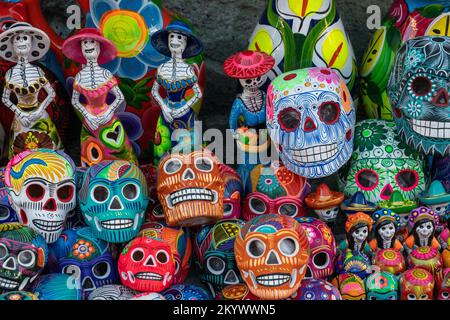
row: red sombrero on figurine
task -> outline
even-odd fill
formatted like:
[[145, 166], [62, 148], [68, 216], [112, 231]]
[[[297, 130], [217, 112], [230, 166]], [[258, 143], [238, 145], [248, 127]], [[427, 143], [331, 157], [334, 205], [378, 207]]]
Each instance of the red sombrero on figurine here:
[[81, 64], [86, 64], [87, 62], [82, 52], [81, 47], [81, 42], [86, 39], [94, 40], [100, 43], [101, 50], [98, 59], [98, 64], [104, 64], [109, 62], [113, 60], [117, 57], [117, 50], [113, 42], [109, 40], [104, 37], [101, 31], [94, 28], [87, 28], [83, 29], [75, 35], [67, 39], [64, 43], [62, 49], [64, 55], [68, 58], [72, 60]]
[[226, 59], [224, 63], [224, 71], [229, 77], [237, 79], [250, 79], [257, 78], [265, 74], [273, 68], [275, 61], [273, 57], [265, 53], [256, 51], [246, 50], [247, 51], [242, 51], [235, 54]]
[[307, 206], [315, 210], [319, 210], [339, 206], [344, 200], [344, 194], [340, 192], [332, 191], [326, 184], [322, 183], [317, 187], [316, 192], [310, 193], [305, 199]]

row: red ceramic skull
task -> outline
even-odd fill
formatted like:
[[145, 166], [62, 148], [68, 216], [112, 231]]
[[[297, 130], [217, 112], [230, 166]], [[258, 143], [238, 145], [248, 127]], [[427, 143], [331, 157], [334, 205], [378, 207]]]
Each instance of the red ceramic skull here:
[[437, 284], [436, 293], [436, 299], [439, 300], [450, 300], [450, 268], [446, 268], [444, 269], [439, 271], [436, 275], [436, 286]]
[[167, 242], [147, 236], [138, 236], [127, 245], [123, 250], [119, 258], [118, 264], [118, 268], [122, 284], [134, 290], [145, 292], [160, 292], [168, 288], [172, 283], [175, 270], [175, 260], [171, 249]]

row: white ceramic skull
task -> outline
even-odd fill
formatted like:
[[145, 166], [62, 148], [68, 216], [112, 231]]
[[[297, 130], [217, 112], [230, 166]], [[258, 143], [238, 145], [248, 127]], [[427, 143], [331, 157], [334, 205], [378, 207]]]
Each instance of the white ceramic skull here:
[[33, 151], [26, 151], [19, 154], [12, 159], [8, 164], [5, 174], [5, 183], [7, 187], [10, 201], [18, 216], [20, 222], [41, 234], [45, 239], [47, 243], [51, 243], [55, 242], [63, 230], [64, 224], [66, 219], [67, 213], [75, 208], [76, 202], [76, 194], [75, 176], [76, 168], [71, 159], [64, 152], [45, 149], [40, 149]]
[[32, 48], [32, 38], [30, 35], [26, 34], [20, 34], [16, 36], [15, 36], [13, 40], [13, 42], [15, 53], [18, 57], [24, 57], [28, 56]]
[[369, 231], [367, 226], [365, 226], [360, 228], [359, 228], [352, 232], [352, 236], [354, 239], [355, 243], [361, 243], [363, 242], [367, 239], [368, 235], [368, 231]]
[[81, 43], [81, 47], [83, 55], [87, 61], [93, 61], [97, 60], [100, 54], [100, 43], [97, 41], [93, 39], [85, 38]]
[[339, 212], [339, 207], [331, 207], [333, 208], [322, 209], [318, 209], [314, 210], [314, 211], [322, 221], [329, 222], [335, 221]]

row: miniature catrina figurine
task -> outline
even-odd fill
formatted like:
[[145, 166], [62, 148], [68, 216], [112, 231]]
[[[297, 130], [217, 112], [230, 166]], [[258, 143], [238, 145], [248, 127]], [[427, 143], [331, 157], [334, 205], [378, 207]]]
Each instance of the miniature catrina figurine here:
[[398, 300], [399, 295], [398, 291], [399, 287], [399, 282], [397, 278], [391, 273], [381, 271], [383, 272], [375, 272], [370, 275], [365, 279], [366, 297], [367, 300]]
[[319, 218], [323, 221], [327, 223], [334, 224], [337, 218], [339, 212], [339, 208], [341, 204], [344, 200], [344, 194], [340, 192], [333, 191], [324, 183], [320, 183], [315, 192], [311, 193], [305, 198], [305, 202], [308, 206], [308, 207], [312, 208]]
[[380, 209], [372, 214], [373, 221], [374, 225], [374, 238], [370, 242], [370, 246], [373, 252], [382, 249], [392, 248], [399, 251], [403, 251], [403, 246], [399, 240], [395, 238], [398, 229], [400, 225], [400, 217], [396, 213], [391, 210], [387, 209]]
[[289, 216], [293, 218], [306, 216], [306, 209], [303, 202], [305, 195], [310, 191], [310, 186], [306, 178], [300, 176], [290, 171], [277, 160], [267, 165], [257, 165], [250, 173], [250, 179], [252, 187], [251, 192], [246, 195], [243, 206], [242, 216], [244, 220], [249, 221], [258, 216], [266, 214], [277, 214]]
[[138, 166], [128, 161], [118, 160], [107, 160], [94, 165], [88, 169], [84, 175], [78, 198], [80, 208], [87, 225], [91, 227], [94, 234], [99, 238], [107, 242], [120, 243], [127, 242], [137, 235], [144, 220], [144, 216], [149, 202], [147, 183], [144, 175]]
[[92, 291], [104, 285], [116, 283], [118, 279], [117, 267], [107, 242], [97, 238], [89, 227], [84, 227], [76, 230], [73, 229], [64, 231], [55, 243], [50, 246], [50, 260], [53, 265], [49, 267], [52, 271], [69, 275], [75, 277], [80, 282], [83, 293], [83, 299], [87, 299]]
[[44, 269], [48, 260], [48, 247], [43, 237], [38, 233], [30, 228], [18, 223], [5, 223], [0, 225], [0, 293], [11, 291], [21, 291], [28, 287]]
[[17, 213], [20, 222], [41, 234], [49, 244], [55, 242], [63, 230], [67, 215], [76, 205], [76, 186], [75, 181], [76, 167], [68, 155], [59, 150], [38, 149], [25, 151], [12, 158], [7, 166], [5, 174], [5, 182], [11, 204]]
[[217, 291], [228, 285], [237, 284], [242, 282], [235, 260], [234, 246], [236, 237], [246, 222], [236, 219], [225, 219], [213, 225], [203, 227], [196, 236], [195, 243], [195, 248], [198, 260], [198, 265], [202, 273], [200, 276], [203, 281], [206, 282], [215, 297]]
[[442, 182], [438, 180], [433, 180], [429, 187], [419, 198], [420, 203], [428, 207], [436, 213], [439, 217], [439, 222], [436, 227], [437, 234], [441, 234], [447, 226], [448, 215], [450, 212], [450, 193], [446, 191], [446, 190]]
[[329, 176], [336, 172], [350, 159], [353, 148], [354, 129], [356, 117], [353, 101], [349, 91], [343, 79], [333, 70], [325, 68], [306, 68], [285, 73], [277, 77], [270, 85], [267, 92], [267, 126], [272, 140], [279, 149], [281, 160], [288, 169], [306, 178], [320, 178]]
[[400, 286], [400, 290], [401, 296], [400, 300], [432, 300], [435, 282], [433, 277], [431, 273], [424, 269], [416, 267], [408, 270], [401, 275]]
[[354, 253], [361, 253], [371, 257], [372, 253], [368, 242], [370, 233], [372, 231], [373, 219], [369, 215], [359, 212], [352, 215], [348, 216], [345, 224], [346, 240], [341, 241], [339, 248], [344, 253], [347, 249]]
[[195, 119], [194, 106], [201, 101], [202, 95], [197, 76], [191, 66], [185, 62], [185, 59], [199, 55], [203, 50], [203, 46], [200, 40], [194, 36], [190, 27], [181, 21], [173, 21], [165, 29], [155, 32], [151, 37], [151, 43], [156, 50], [170, 59], [158, 67], [157, 72], [156, 80], [153, 85], [152, 92], [153, 97], [161, 108], [163, 122], [173, 131], [177, 129], [193, 129]]
[[[9, 148], [9, 158], [23, 151], [41, 148], [54, 149], [62, 149], [62, 144], [57, 129], [46, 110], [57, 94], [46, 78], [43, 70], [37, 66], [30, 63], [43, 58], [50, 48], [50, 40], [46, 33], [24, 22], [17, 22], [1, 33], [0, 38], [0, 58], [17, 64], [5, 74], [5, 86], [3, 92], [2, 101], [14, 114], [14, 119], [12, 123]], [[42, 100], [40, 96], [44, 90], [47, 96]]]
[[425, 36], [409, 40], [398, 50], [396, 58], [387, 88], [396, 125], [400, 135], [405, 142], [415, 149], [428, 155], [438, 155], [445, 156], [450, 155], [450, 111], [449, 96], [450, 74], [450, 37], [432, 36]]
[[275, 300], [286, 299], [297, 291], [305, 274], [310, 252], [309, 242], [305, 231], [301, 224], [289, 216], [269, 214], [257, 217], [246, 223], [237, 236], [235, 242], [235, 254], [237, 264], [243, 279], [253, 294], [262, 299], [271, 299]]
[[412, 253], [410, 252], [418, 247], [429, 246], [439, 250], [441, 247], [438, 241], [435, 236], [435, 229], [438, 218], [437, 214], [432, 210], [426, 207], [419, 207], [413, 210], [412, 210], [409, 216], [409, 237], [405, 241], [404, 246], [408, 253]]
[[[100, 30], [92, 28], [85, 28], [65, 41], [62, 49], [65, 56], [70, 59], [83, 65], [81, 71], [76, 75], [73, 87], [72, 105], [82, 115], [81, 148], [81, 161], [83, 166], [91, 166], [105, 160], [126, 160], [137, 163], [136, 157], [123, 125], [115, 113], [124, 100], [123, 94], [119, 88], [117, 80], [111, 72], [100, 66], [113, 60], [117, 55], [117, 50], [114, 44], [103, 36]], [[110, 95], [114, 96], [113, 100]]]

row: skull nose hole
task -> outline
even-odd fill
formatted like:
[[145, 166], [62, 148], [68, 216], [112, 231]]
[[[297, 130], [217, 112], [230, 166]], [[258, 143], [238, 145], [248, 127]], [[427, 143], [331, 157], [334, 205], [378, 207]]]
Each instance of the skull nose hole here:
[[90, 277], [86, 277], [83, 281], [82, 284], [82, 288], [85, 289], [91, 289], [95, 288], [94, 284], [91, 278]]
[[312, 278], [312, 272], [310, 267], [308, 265], [306, 271], [305, 276], [306, 279]]
[[144, 265], [147, 266], [154, 266], [152, 267], [156, 266], [156, 264], [154, 258], [150, 255]]
[[391, 185], [389, 184], [387, 184], [382, 190], [380, 194], [380, 196], [383, 200], [387, 200], [390, 199], [391, 194], [393, 193], [393, 189]]
[[15, 261], [14, 257], [9, 257], [11, 258], [8, 258], [4, 265], [4, 268], [10, 270], [15, 270], [16, 268], [16, 259]]
[[272, 250], [269, 254], [266, 264], [271, 265], [276, 265], [280, 264], [280, 262], [275, 252], [273, 251]]
[[432, 102], [433, 105], [437, 107], [445, 107], [449, 106], [449, 95], [447, 90], [443, 88], [441, 88], [437, 93], [433, 99]]
[[195, 176], [194, 172], [189, 168], [187, 168], [184, 172], [182, 178], [184, 180], [194, 180]]
[[116, 210], [122, 210], [123, 208], [123, 207], [118, 197], [116, 196], [115, 196], [112, 201], [109, 209]]
[[304, 124], [304, 130], [305, 132], [309, 132], [313, 131], [317, 129], [317, 127], [312, 118], [311, 117], [307, 117]]
[[45, 203], [44, 208], [44, 210], [51, 211], [56, 211], [56, 203], [54, 199], [52, 198], [51, 198]]
[[235, 272], [233, 271], [235, 270], [231, 270], [226, 274], [224, 282], [225, 281], [227, 283], [234, 283], [238, 281], [238, 278]]

